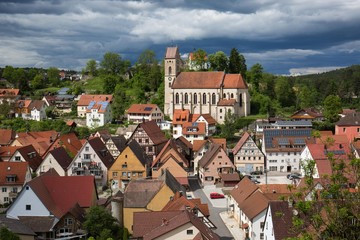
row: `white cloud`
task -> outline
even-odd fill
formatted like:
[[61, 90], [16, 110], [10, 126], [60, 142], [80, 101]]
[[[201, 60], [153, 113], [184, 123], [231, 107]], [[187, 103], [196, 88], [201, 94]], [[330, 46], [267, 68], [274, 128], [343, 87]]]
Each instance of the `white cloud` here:
[[294, 76], [301, 75], [316, 74], [325, 72], [329, 72], [330, 71], [340, 69], [345, 67], [343, 66], [330, 66], [326, 67], [318, 67], [300, 68], [292, 68], [288, 71], [291, 73], [289, 74]]

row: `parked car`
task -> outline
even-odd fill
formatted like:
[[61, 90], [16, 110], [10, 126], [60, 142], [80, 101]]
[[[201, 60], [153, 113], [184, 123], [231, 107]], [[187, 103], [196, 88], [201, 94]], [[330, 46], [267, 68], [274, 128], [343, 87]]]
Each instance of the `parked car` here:
[[223, 194], [218, 193], [214, 192], [215, 193], [210, 193], [210, 198], [212, 199], [225, 198], [225, 195]]
[[302, 178], [301, 177], [301, 174], [299, 173], [291, 173], [287, 175], [287, 178], [291, 180], [295, 178], [298, 179]]
[[251, 181], [256, 184], [257, 184], [261, 183], [255, 178], [252, 178]]
[[263, 173], [263, 171], [257, 170], [250, 173], [252, 175], [262, 175]]

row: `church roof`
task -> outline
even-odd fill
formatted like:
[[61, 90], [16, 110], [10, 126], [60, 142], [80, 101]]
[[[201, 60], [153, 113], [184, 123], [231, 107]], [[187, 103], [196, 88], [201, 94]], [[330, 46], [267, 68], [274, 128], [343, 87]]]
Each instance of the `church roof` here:
[[166, 51], [165, 58], [175, 58], [177, 57], [178, 47], [168, 47]]
[[240, 74], [226, 74], [223, 72], [218, 72], [212, 71], [214, 72], [181, 72], [175, 80], [172, 87], [174, 89], [216, 89], [222, 87], [226, 89], [235, 89], [239, 88], [246, 89], [247, 85], [243, 79]]

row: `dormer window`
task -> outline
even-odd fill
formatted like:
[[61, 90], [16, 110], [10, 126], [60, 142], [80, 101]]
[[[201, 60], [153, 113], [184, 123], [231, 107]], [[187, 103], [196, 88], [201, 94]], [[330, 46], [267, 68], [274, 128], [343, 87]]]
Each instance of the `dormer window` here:
[[18, 176], [14, 175], [7, 175], [6, 178], [6, 182], [16, 182], [16, 177]]

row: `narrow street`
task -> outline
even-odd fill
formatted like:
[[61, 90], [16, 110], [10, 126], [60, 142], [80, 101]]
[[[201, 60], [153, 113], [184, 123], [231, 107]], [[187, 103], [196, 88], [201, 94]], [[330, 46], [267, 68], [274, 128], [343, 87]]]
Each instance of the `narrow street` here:
[[200, 198], [202, 203], [207, 203], [209, 207], [210, 215], [210, 219], [217, 227], [218, 228], [213, 231], [216, 233], [224, 240], [230, 240], [234, 239], [232, 235], [224, 223], [219, 214], [222, 212], [226, 211], [226, 207], [214, 207], [211, 202], [205, 194], [199, 184], [198, 179], [194, 177], [195, 178], [189, 178], [189, 181], [190, 189], [193, 193], [195, 198]]

